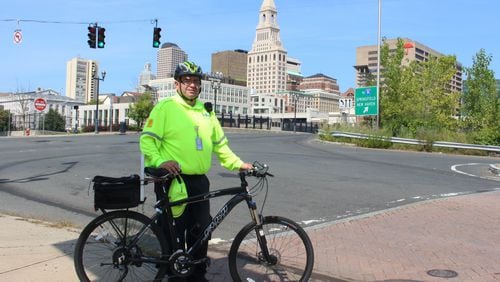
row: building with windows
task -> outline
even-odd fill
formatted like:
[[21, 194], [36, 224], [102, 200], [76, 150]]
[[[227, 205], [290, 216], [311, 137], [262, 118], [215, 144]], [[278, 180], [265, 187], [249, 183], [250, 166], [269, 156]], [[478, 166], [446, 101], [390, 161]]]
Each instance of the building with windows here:
[[[60, 114], [65, 121], [65, 128], [71, 128], [74, 123], [73, 116], [75, 112], [75, 106], [79, 107], [85, 103], [80, 100], [76, 100], [63, 95], [51, 89], [39, 89], [33, 91], [17, 93], [0, 93], [0, 105], [2, 105], [5, 110], [10, 112], [12, 120], [11, 119], [12, 130], [23, 130], [28, 128], [32, 130], [43, 130], [43, 121], [44, 115], [52, 109]], [[34, 102], [40, 98], [45, 101], [46, 105], [43, 110], [37, 109]]]
[[[211, 87], [211, 82], [207, 80], [202, 80], [201, 92], [198, 99], [203, 102], [211, 102], [217, 106], [216, 113], [223, 113], [244, 114], [242, 115], [250, 114], [250, 106], [249, 102], [250, 91], [248, 87], [224, 83], [220, 83], [220, 87], [215, 95], [215, 89]], [[177, 95], [174, 78], [170, 76], [170, 78], [151, 80], [149, 86], [155, 89], [159, 100], [175, 95]]]
[[287, 61], [286, 67], [287, 73], [286, 86], [286, 90], [295, 91], [299, 90], [299, 86], [301, 83], [304, 77], [301, 72], [301, 62], [297, 59], [288, 56]]
[[215, 73], [219, 72], [223, 74], [225, 82], [242, 86], [246, 86], [247, 82], [247, 60], [248, 52], [244, 50], [238, 49], [233, 51], [224, 51], [213, 53], [211, 59], [211, 72]]
[[188, 56], [178, 45], [168, 42], [170, 43], [164, 43], [158, 51], [157, 56], [157, 70], [156, 79], [162, 79], [166, 78], [173, 77], [176, 68], [178, 64], [188, 60]]
[[146, 63], [143, 70], [141, 72], [139, 76], [137, 88], [138, 93], [143, 93], [147, 90], [148, 90], [147, 86], [149, 85], [149, 81], [156, 79], [156, 77], [153, 73], [151, 69], [151, 65], [150, 63]]
[[95, 99], [98, 91], [97, 87], [98, 81], [93, 79], [94, 74], [98, 73], [98, 63], [93, 60], [88, 60], [76, 57], [67, 62], [66, 79], [66, 97], [81, 101], [87, 103]]
[[320, 89], [328, 93], [332, 93], [338, 95], [340, 95], [339, 85], [337, 84], [337, 80], [321, 73], [319, 73], [314, 75], [303, 78], [298, 88], [300, 90], [316, 89]]
[[[354, 67], [356, 70], [356, 87], [368, 86], [365, 84], [370, 77], [376, 78], [377, 74], [377, 62], [378, 58], [377, 45], [371, 45], [369, 46], [361, 46], [356, 49], [356, 64]], [[405, 53], [401, 64], [408, 64], [413, 61], [418, 61], [423, 62], [427, 61], [432, 57], [438, 57], [443, 56], [443, 54], [423, 44], [408, 38], [403, 38]], [[463, 87], [462, 78], [463, 69], [461, 64], [457, 61], [456, 68], [456, 72], [449, 85], [449, 89], [452, 91], [461, 92]], [[384, 41], [389, 45], [389, 50], [396, 50], [398, 39], [388, 39]], [[384, 80], [382, 76], [380, 80]]]
[[247, 86], [253, 90], [252, 97], [252, 111], [256, 114], [267, 114], [275, 112], [278, 110], [275, 105], [282, 103], [276, 93], [282, 92], [286, 90], [287, 76], [287, 52], [283, 46], [280, 37], [280, 30], [277, 20], [277, 11], [274, 0], [263, 0], [259, 13], [259, 18], [254, 41], [251, 50], [248, 54], [247, 75]]
[[135, 103], [137, 99], [141, 94], [136, 92], [124, 92], [121, 96], [117, 96], [113, 93], [100, 95], [98, 108], [93, 104], [83, 105], [79, 107], [78, 111], [74, 111], [72, 118], [77, 121], [77, 126], [80, 130], [85, 127], [89, 127], [94, 128], [95, 124], [96, 110], [98, 111], [98, 124], [101, 130], [111, 131], [112, 127], [115, 126], [115, 132], [121, 121], [128, 125], [135, 125], [135, 121], [129, 119], [128, 112], [131, 104]]

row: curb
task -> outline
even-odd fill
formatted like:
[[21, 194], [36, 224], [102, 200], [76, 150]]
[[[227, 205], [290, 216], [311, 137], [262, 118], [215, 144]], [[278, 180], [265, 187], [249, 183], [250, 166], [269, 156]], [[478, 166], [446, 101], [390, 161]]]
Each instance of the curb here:
[[494, 174], [497, 176], [500, 176], [500, 164], [490, 164], [490, 166], [489, 170]]

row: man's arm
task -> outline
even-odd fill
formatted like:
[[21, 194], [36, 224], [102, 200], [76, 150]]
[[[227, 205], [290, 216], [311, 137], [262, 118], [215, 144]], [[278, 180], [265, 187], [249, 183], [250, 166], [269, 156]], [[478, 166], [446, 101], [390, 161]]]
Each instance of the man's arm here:
[[158, 104], [151, 112], [146, 122], [140, 137], [140, 149], [142, 153], [145, 157], [145, 161], [147, 166], [159, 167], [162, 163], [166, 161], [163, 156], [161, 156], [159, 149], [163, 141], [164, 123], [164, 119], [162, 113], [161, 108]]
[[230, 148], [228, 144], [228, 140], [224, 133], [220, 124], [214, 113], [212, 116], [212, 120], [214, 124], [214, 131], [212, 140], [213, 144], [213, 151], [216, 155], [221, 163], [222, 166], [229, 170], [243, 170], [250, 169], [254, 166], [248, 163], [244, 163]]

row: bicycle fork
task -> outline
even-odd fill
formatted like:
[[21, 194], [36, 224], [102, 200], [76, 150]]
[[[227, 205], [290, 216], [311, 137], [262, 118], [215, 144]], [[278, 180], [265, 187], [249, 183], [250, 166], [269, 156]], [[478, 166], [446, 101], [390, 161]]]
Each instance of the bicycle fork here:
[[269, 265], [275, 265], [277, 262], [277, 257], [271, 254], [268, 248], [264, 230], [263, 227], [263, 216], [258, 213], [257, 210], [256, 202], [252, 200], [247, 200], [247, 202], [252, 220], [254, 221], [256, 225], [255, 227], [256, 237], [261, 250], [261, 252], [258, 256], [260, 261], [265, 263]]

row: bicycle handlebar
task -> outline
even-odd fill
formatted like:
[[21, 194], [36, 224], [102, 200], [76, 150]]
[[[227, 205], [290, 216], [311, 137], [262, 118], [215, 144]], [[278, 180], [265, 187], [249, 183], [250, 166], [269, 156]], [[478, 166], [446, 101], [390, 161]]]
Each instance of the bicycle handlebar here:
[[[257, 177], [262, 177], [269, 176], [273, 177], [275, 175], [268, 173], [269, 167], [267, 164], [262, 164], [256, 161], [253, 164], [253, 168], [249, 170], [239, 172], [240, 177], [252, 176]], [[162, 168], [145, 167], [144, 170], [145, 174], [151, 176], [160, 180], [163, 179], [168, 179], [172, 178], [172, 175], [166, 169]]]
[[269, 176], [273, 177], [275, 175], [268, 173], [269, 167], [267, 164], [262, 164], [256, 161], [253, 163], [253, 167], [252, 169], [240, 172], [240, 176], [247, 176], [262, 177]]

